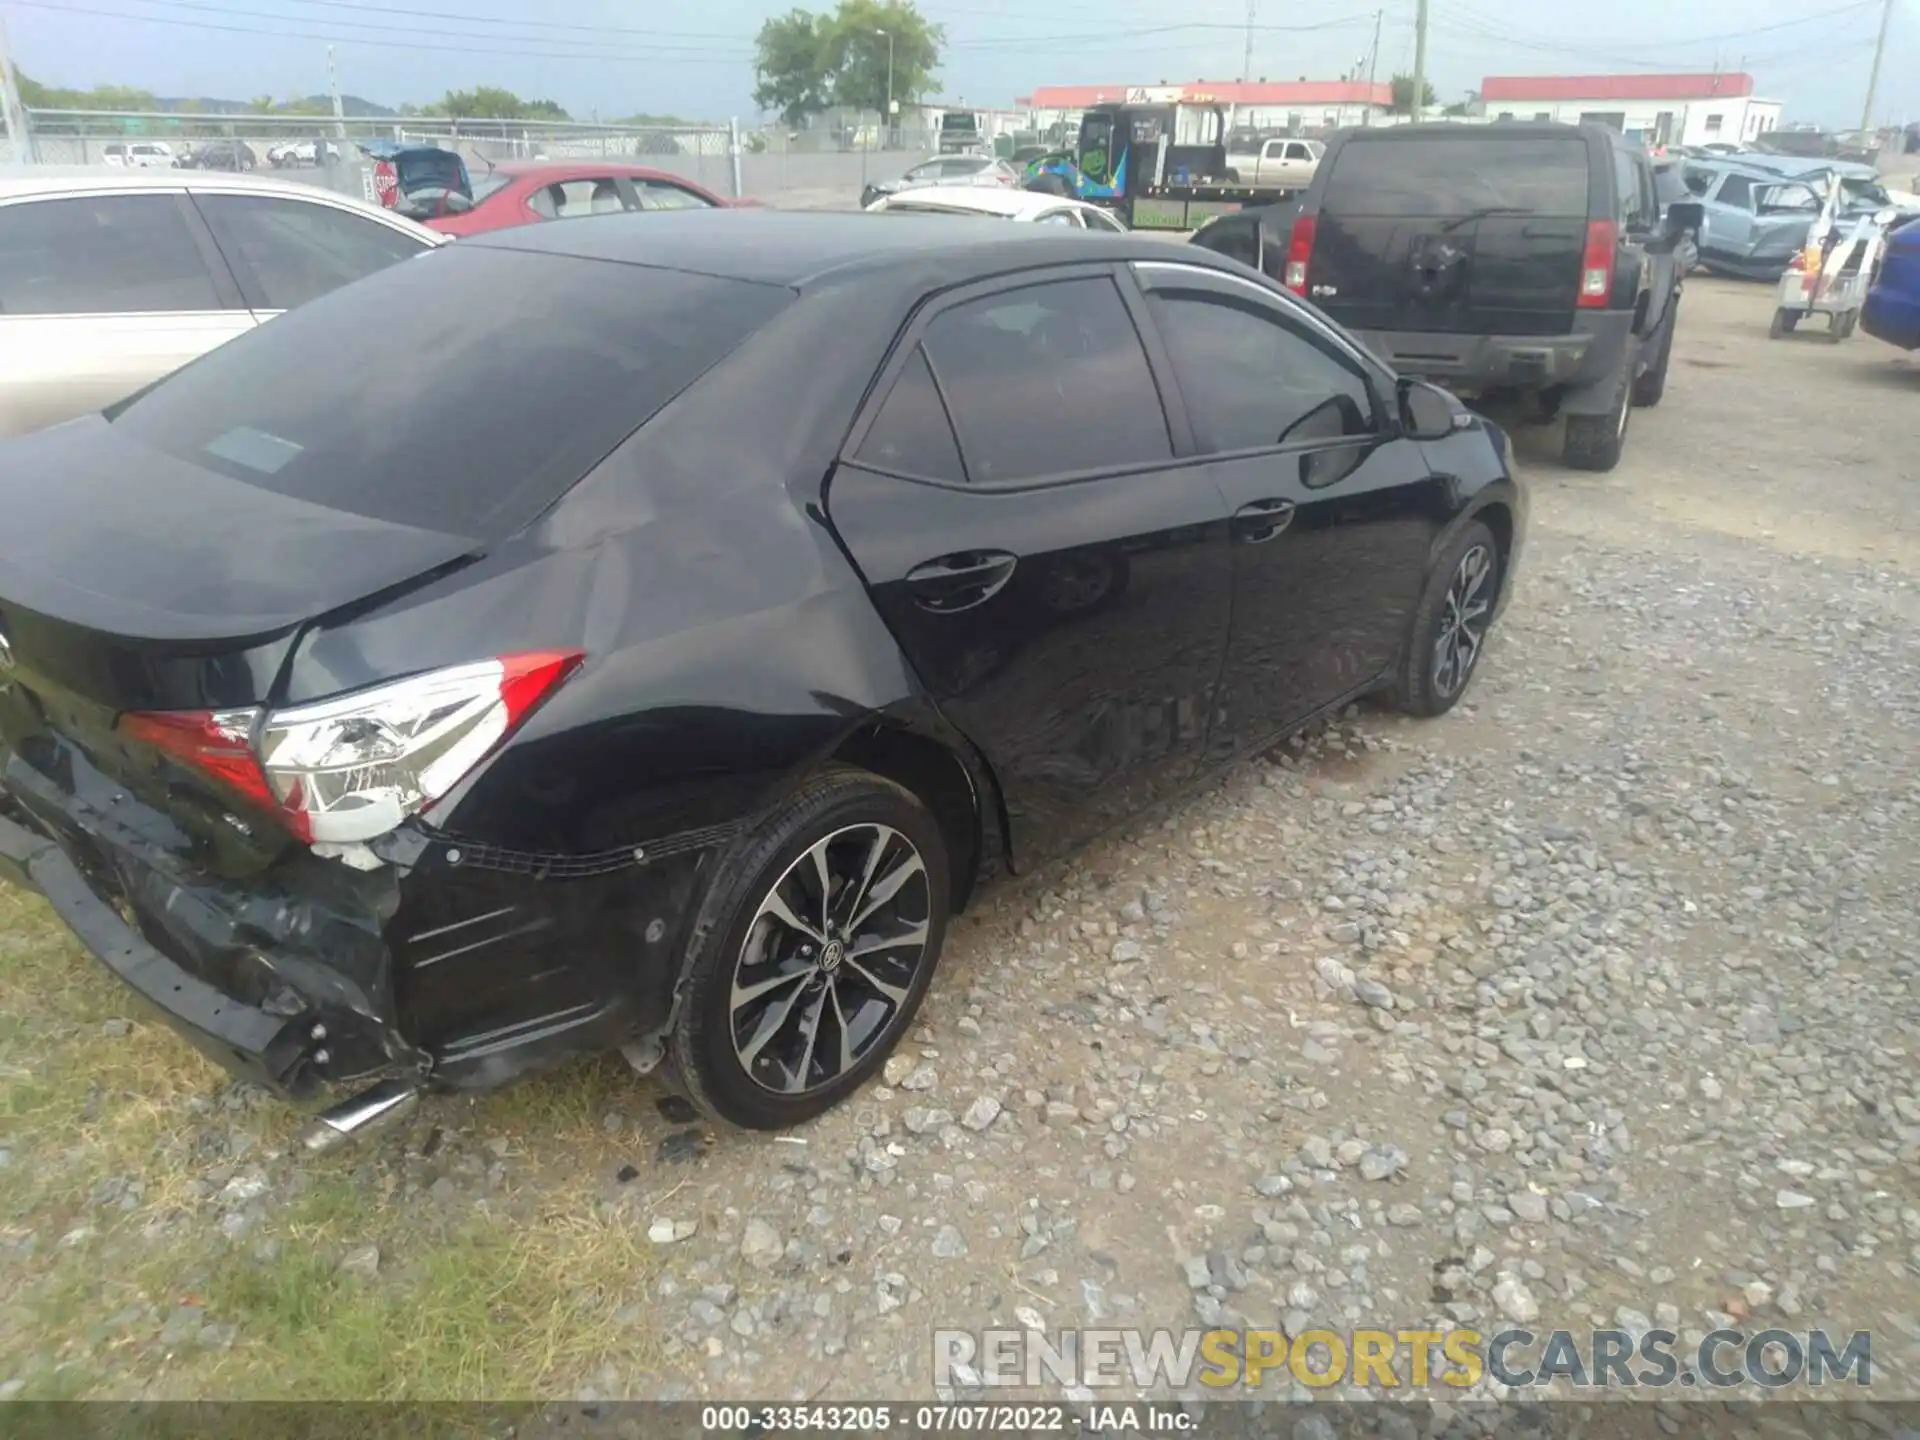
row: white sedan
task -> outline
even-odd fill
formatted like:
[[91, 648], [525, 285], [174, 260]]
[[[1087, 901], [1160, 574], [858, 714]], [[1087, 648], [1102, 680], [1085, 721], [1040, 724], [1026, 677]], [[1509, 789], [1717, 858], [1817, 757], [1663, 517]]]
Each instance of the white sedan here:
[[871, 213], [925, 213], [987, 216], [1023, 222], [1059, 225], [1104, 232], [1124, 232], [1126, 227], [1108, 211], [1084, 202], [1032, 191], [943, 186], [920, 188], [882, 198], [865, 207]]

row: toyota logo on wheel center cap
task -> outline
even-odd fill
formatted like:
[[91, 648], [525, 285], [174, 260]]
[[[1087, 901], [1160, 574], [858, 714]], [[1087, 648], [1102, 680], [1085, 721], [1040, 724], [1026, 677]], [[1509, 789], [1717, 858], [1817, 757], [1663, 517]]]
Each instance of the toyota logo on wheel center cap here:
[[845, 953], [843, 945], [839, 940], [829, 940], [826, 945], [823, 952], [821, 962], [821, 970], [831, 972], [835, 970], [843, 960]]

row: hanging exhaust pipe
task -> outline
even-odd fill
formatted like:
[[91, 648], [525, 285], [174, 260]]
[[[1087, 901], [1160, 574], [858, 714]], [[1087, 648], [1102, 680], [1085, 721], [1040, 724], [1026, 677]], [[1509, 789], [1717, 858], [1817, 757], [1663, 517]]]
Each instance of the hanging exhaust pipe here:
[[373, 1132], [384, 1129], [411, 1114], [418, 1107], [421, 1091], [417, 1086], [400, 1079], [389, 1079], [321, 1113], [300, 1133], [297, 1144], [308, 1155], [321, 1155], [337, 1150]]

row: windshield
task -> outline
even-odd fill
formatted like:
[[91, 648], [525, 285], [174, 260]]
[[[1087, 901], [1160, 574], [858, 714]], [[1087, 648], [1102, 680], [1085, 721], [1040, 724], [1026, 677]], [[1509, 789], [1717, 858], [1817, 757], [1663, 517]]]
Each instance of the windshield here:
[[943, 131], [961, 130], [974, 131], [978, 128], [977, 117], [971, 113], [948, 113], [942, 117], [941, 126]]
[[1480, 137], [1414, 137], [1359, 141], [1346, 145], [1338, 154], [1321, 203], [1322, 212], [1344, 216], [1396, 218], [1458, 218], [1487, 213], [1585, 216], [1588, 208], [1588, 159], [1584, 139], [1558, 136], [1488, 136]]
[[249, 485], [332, 509], [450, 534], [492, 539], [514, 532], [559, 497], [641, 424], [787, 305], [793, 293], [780, 287], [667, 270], [466, 245], [432, 249], [288, 312], [209, 353], [107, 415], [124, 436]]
[[472, 203], [476, 204], [503, 189], [510, 183], [511, 176], [495, 171], [482, 174], [472, 180], [471, 185]]

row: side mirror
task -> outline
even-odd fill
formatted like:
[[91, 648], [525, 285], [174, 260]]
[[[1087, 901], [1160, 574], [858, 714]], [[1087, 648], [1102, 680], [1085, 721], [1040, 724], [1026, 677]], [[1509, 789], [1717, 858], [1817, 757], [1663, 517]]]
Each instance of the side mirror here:
[[1674, 201], [1666, 208], [1665, 227], [1668, 234], [1677, 237], [1689, 231], [1698, 232], [1703, 226], [1705, 217], [1703, 204], [1697, 200]]
[[1465, 417], [1465, 413], [1451, 395], [1436, 386], [1418, 380], [1402, 379], [1398, 382], [1398, 402], [1402, 426], [1410, 437], [1417, 440], [1438, 440], [1451, 435]]

